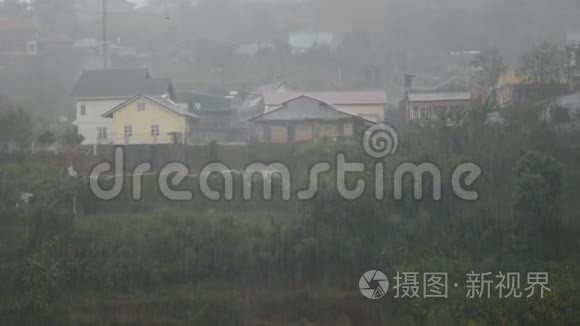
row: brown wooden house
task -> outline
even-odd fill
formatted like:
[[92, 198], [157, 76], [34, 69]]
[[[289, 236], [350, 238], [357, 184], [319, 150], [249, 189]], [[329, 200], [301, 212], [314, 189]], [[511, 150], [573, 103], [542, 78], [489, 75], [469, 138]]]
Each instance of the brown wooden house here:
[[280, 143], [297, 142], [305, 142], [325, 139], [333, 140], [353, 138], [360, 134], [361, 130], [367, 126], [374, 123], [361, 117], [342, 111], [333, 105], [312, 97], [302, 95], [287, 101], [268, 112], [255, 117], [250, 120], [254, 125], [253, 139], [258, 142]]

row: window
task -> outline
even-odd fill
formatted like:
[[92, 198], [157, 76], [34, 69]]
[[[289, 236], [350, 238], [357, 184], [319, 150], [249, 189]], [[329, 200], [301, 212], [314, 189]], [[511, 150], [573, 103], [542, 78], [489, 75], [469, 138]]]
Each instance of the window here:
[[29, 55], [36, 55], [38, 51], [37, 44], [38, 43], [34, 40], [29, 40], [31, 41], [27, 41], [26, 46], [26, 53]]
[[139, 103], [138, 104], [138, 111], [144, 111], [146, 107], [146, 104], [143, 102]]
[[298, 125], [294, 127], [294, 135], [293, 140], [297, 142], [306, 141], [311, 141], [313, 138], [313, 126], [311, 125]]
[[86, 106], [85, 104], [81, 104], [80, 107], [80, 115], [82, 116], [86, 115]]
[[419, 116], [419, 109], [418, 107], [414, 107], [413, 110], [412, 114], [412, 118], [418, 118]]
[[127, 137], [129, 137], [133, 135], [133, 130], [132, 125], [125, 125], [124, 128], [124, 135]]
[[320, 125], [319, 132], [319, 137], [322, 138], [333, 138], [338, 136], [338, 129], [336, 125], [332, 124], [322, 124], [324, 125]]
[[343, 126], [343, 135], [346, 136], [353, 136], [354, 134], [354, 128], [352, 123], [345, 123]]
[[108, 132], [107, 128], [97, 128], [98, 136], [98, 140], [107, 140], [108, 136]]
[[156, 137], [160, 135], [159, 126], [160, 125], [152, 125], [151, 128], [151, 136]]

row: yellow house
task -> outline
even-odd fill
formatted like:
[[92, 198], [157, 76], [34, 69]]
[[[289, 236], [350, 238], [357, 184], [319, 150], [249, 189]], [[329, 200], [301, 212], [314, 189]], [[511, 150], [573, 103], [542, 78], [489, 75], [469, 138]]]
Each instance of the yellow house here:
[[497, 93], [497, 102], [500, 107], [506, 107], [512, 104], [517, 101], [518, 91], [518, 87], [525, 84], [523, 80], [518, 75], [516, 71], [510, 70], [501, 75], [498, 82], [496, 87]]
[[568, 92], [569, 88], [566, 81], [543, 83], [539, 81], [528, 80], [519, 75], [516, 71], [508, 71], [500, 77], [497, 86], [497, 102], [500, 107], [523, 107], [542, 102], [549, 98], [555, 98]]
[[169, 99], [164, 99], [150, 97], [143, 95], [138, 95], [124, 102], [102, 115], [103, 118], [112, 118], [112, 135], [106, 135], [105, 139], [110, 139], [113, 144], [170, 144], [174, 143], [185, 144], [192, 143], [196, 132], [199, 119], [196, 115], [180, 107]]

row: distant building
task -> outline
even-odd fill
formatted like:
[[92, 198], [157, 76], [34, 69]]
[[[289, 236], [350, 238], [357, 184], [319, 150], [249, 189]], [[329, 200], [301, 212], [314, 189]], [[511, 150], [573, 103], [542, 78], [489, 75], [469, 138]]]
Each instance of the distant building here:
[[530, 83], [523, 80], [518, 75], [516, 71], [508, 71], [500, 77], [497, 87], [497, 104], [502, 108], [513, 106], [517, 106], [534, 104], [541, 101], [545, 101], [558, 96], [565, 92], [568, 86], [562, 83], [542, 85]]
[[235, 107], [232, 99], [222, 96], [213, 95], [195, 91], [176, 91], [177, 98], [176, 102], [183, 108], [185, 108], [197, 115], [200, 119], [199, 124], [199, 140], [203, 142], [210, 142], [214, 141], [222, 143], [243, 142], [248, 142], [248, 128], [241, 120], [237, 107]]
[[40, 31], [40, 26], [34, 19], [23, 17], [0, 17], [0, 57], [9, 56], [33, 56], [38, 54], [38, 43]]
[[431, 88], [417, 88], [413, 85], [416, 75], [412, 74], [406, 74], [404, 85], [405, 92], [401, 107], [407, 123], [419, 123], [422, 125], [430, 125], [434, 122], [441, 123], [448, 126], [456, 126], [461, 124], [469, 111], [473, 109], [474, 102], [481, 99], [481, 92], [476, 88], [472, 87], [467, 79], [461, 76], [455, 76]]
[[578, 88], [580, 85], [580, 32], [576, 33], [568, 33], [567, 36], [566, 48], [569, 62], [569, 72], [568, 70], [569, 77], [572, 88]]
[[336, 91], [314, 92], [289, 92], [267, 93], [264, 97], [265, 112], [269, 112], [291, 99], [295, 98], [302, 95], [320, 100], [331, 104], [341, 111], [352, 115], [359, 116], [363, 118], [377, 123], [385, 121], [385, 110], [387, 109], [388, 101], [384, 91], [380, 90], [358, 90], [354, 91]]
[[276, 94], [281, 93], [292, 92], [293, 88], [286, 82], [282, 80], [271, 83], [262, 85], [255, 88], [249, 95], [257, 97], [262, 96], [268, 94]]
[[523, 81], [517, 75], [516, 71], [508, 71], [501, 76], [498, 83], [497, 88], [497, 104], [501, 107], [507, 107], [516, 103], [522, 102], [526, 92], [525, 90], [527, 87]]
[[466, 92], [454, 93], [424, 93], [411, 91], [407, 93], [404, 102], [405, 115], [408, 122], [414, 122], [442, 120], [447, 124], [457, 124], [462, 121], [449, 121], [455, 118], [460, 119], [463, 114], [473, 108], [473, 99], [471, 93]]
[[564, 95], [558, 97], [553, 101], [556, 105], [560, 107], [565, 108], [576, 111], [580, 113], [580, 91], [577, 91], [572, 93]]
[[284, 93], [293, 91], [293, 89], [289, 86], [287, 82], [281, 80], [259, 86], [252, 90], [243, 101], [241, 107], [242, 115], [247, 115], [248, 120], [251, 117], [264, 112], [264, 96], [267, 94], [273, 94]]
[[290, 46], [293, 54], [301, 54], [307, 52], [312, 49], [316, 47], [326, 47], [330, 49], [335, 49], [342, 43], [342, 38], [336, 34], [328, 32], [293, 32], [288, 34], [288, 43]]
[[571, 33], [567, 33], [567, 37], [566, 38], [568, 43], [570, 43], [578, 45], [580, 44], [580, 32], [569, 32]]
[[111, 142], [110, 136], [112, 125], [111, 119], [102, 117], [103, 114], [127, 100], [139, 94], [154, 98], [162, 98], [175, 99], [172, 83], [169, 79], [151, 78], [147, 69], [109, 69], [105, 70], [84, 70], [73, 91], [72, 96], [76, 103], [76, 119], [73, 123], [84, 138], [83, 145], [89, 145], [107, 143]]
[[197, 133], [199, 117], [187, 110], [181, 108], [169, 98], [155, 98], [142, 95], [138, 95], [118, 105], [101, 116], [104, 118], [111, 119], [112, 130], [111, 143], [116, 144], [190, 144], [194, 142]]
[[258, 42], [256, 43], [247, 43], [239, 45], [236, 50], [236, 53], [243, 55], [249, 56], [253, 56], [257, 54], [261, 51], [274, 51], [275, 49], [275, 45], [271, 43], [265, 42]]
[[580, 90], [572, 93], [560, 96], [554, 99], [546, 108], [542, 113], [541, 120], [557, 126], [577, 130], [580, 126]]
[[[471, 77], [457, 75], [449, 78], [438, 84], [433, 87], [427, 88], [421, 90], [422, 92], [443, 93], [458, 93], [477, 92], [478, 90], [470, 81]], [[418, 91], [418, 89], [414, 88], [414, 91]]]
[[302, 95], [285, 102], [268, 112], [255, 117], [250, 120], [255, 126], [253, 136], [256, 141], [272, 143], [305, 142], [324, 139], [332, 140], [356, 137], [368, 125], [374, 123], [359, 116], [347, 113], [333, 105], [312, 97]]

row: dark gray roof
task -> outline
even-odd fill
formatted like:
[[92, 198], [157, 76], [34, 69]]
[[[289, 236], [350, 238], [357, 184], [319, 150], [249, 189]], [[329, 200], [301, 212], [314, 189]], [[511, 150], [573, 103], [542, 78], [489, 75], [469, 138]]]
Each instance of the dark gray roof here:
[[171, 95], [170, 92], [173, 92], [171, 84], [171, 80], [166, 78], [150, 78], [152, 79], [147, 79], [142, 82], [139, 87], [138, 93], [152, 96]]
[[150, 78], [147, 69], [107, 69], [105, 70], [85, 70], [82, 74], [74, 88], [72, 96], [79, 98], [125, 98], [132, 97], [138, 94], [142, 94], [154, 96], [170, 95], [171, 89], [171, 82], [167, 79]]
[[286, 102], [281, 106], [269, 112], [251, 119], [254, 122], [281, 121], [294, 121], [317, 120], [335, 120], [351, 118], [362, 119], [363, 118], [341, 111], [336, 107], [323, 101], [307, 96], [300, 96]]

